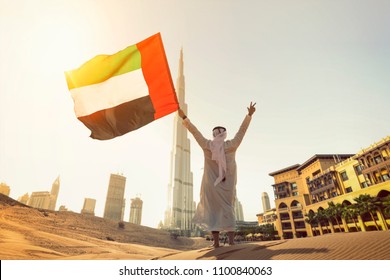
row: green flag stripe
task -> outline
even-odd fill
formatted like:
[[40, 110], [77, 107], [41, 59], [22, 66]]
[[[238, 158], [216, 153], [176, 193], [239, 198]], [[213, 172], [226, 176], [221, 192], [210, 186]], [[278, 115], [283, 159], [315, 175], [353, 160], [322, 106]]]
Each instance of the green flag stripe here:
[[141, 55], [136, 45], [132, 45], [112, 55], [99, 55], [90, 60], [82, 65], [80, 68], [66, 72], [65, 73], [66, 78], [69, 90], [85, 86], [101, 83], [111, 78], [112, 77], [127, 73], [141, 68]]

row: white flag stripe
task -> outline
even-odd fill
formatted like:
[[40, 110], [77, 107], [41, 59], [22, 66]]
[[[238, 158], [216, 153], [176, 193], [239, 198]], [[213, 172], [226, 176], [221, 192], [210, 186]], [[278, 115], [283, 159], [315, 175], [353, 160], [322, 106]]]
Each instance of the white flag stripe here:
[[78, 88], [70, 90], [75, 105], [74, 110], [77, 117], [86, 116], [101, 110], [112, 108], [121, 104], [149, 95], [149, 91], [142, 72], [142, 68], [119, 76], [115, 76], [106, 81], [101, 83]]

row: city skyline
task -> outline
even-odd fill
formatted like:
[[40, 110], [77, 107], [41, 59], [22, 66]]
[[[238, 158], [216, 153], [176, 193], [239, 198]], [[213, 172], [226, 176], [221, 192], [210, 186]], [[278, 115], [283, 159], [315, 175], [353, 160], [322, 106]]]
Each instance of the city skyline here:
[[[2, 40], [0, 47], [0, 173], [0, 181], [10, 186], [12, 199], [52, 184], [53, 177], [61, 174], [61, 188], [56, 205], [65, 205], [69, 210], [80, 212], [85, 196], [96, 199], [95, 215], [102, 217], [108, 181], [111, 173], [123, 173], [127, 178], [125, 198], [135, 197], [137, 193], [142, 194], [143, 206], [142, 224], [156, 228], [166, 208], [166, 187], [169, 180], [169, 165], [175, 113], [162, 118], [138, 130], [109, 141], [97, 141], [89, 138], [89, 131], [75, 118], [72, 99], [67, 88], [64, 73], [98, 54], [111, 54], [160, 31], [163, 40], [172, 77], [177, 77], [180, 48], [184, 51], [186, 67], [186, 102], [188, 106], [188, 116], [205, 136], [211, 137], [211, 129], [217, 125], [226, 126], [230, 138], [247, 112], [246, 108], [251, 101], [257, 102], [257, 110], [236, 158], [238, 170], [237, 194], [243, 206], [246, 220], [256, 220], [256, 214], [262, 213], [261, 192], [268, 192], [273, 207], [272, 180], [268, 173], [302, 162], [316, 154], [342, 154], [355, 153], [390, 134], [388, 107], [390, 100], [388, 77], [390, 70], [390, 17], [390, 3], [386, 1], [343, 0], [339, 1], [248, 1], [129, 1], [99, 1], [93, 4], [89, 1], [81, 0], [32, 2], [23, 0], [11, 1], [0, 0], [0, 32]], [[203, 163], [202, 151], [194, 144], [190, 158], [193, 173], [194, 201], [198, 202]], [[124, 213], [129, 214], [129, 202]]]

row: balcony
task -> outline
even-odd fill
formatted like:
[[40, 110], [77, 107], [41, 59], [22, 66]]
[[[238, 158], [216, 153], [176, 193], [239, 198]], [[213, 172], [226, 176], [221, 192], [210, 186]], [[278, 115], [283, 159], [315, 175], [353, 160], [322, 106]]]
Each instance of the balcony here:
[[300, 205], [296, 205], [298, 206], [291, 206], [291, 209], [292, 211], [297, 210], [302, 210], [302, 206]]
[[293, 219], [295, 220], [304, 219], [304, 216], [301, 214], [297, 214], [299, 215], [293, 215]]
[[274, 192], [275, 196], [282, 197], [288, 197], [290, 193], [288, 189], [281, 189], [277, 190], [274, 190]]
[[290, 211], [289, 210], [289, 208], [287, 207], [283, 208], [280, 208], [278, 209], [279, 213], [286, 212]]
[[296, 227], [296, 231], [301, 231], [299, 232], [306, 231], [306, 227]]
[[370, 173], [374, 171], [377, 171], [378, 169], [385, 168], [390, 166], [390, 158], [385, 159], [385, 160], [373, 165], [369, 167], [364, 167], [362, 171], [364, 175], [368, 173]]
[[305, 225], [295, 225], [295, 228], [298, 229], [305, 229], [306, 228]]
[[336, 187], [336, 185], [333, 180], [332, 183], [327, 184], [325, 185], [321, 185], [317, 187], [310, 187], [310, 194], [315, 195], [329, 190], [337, 188]]

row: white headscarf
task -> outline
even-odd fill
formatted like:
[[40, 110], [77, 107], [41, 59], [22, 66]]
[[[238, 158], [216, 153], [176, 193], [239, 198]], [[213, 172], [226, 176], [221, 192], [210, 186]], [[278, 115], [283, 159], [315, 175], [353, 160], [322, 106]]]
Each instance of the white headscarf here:
[[216, 186], [225, 178], [226, 170], [227, 170], [226, 163], [226, 158], [224, 148], [224, 141], [227, 137], [227, 133], [225, 129], [223, 128], [217, 128], [213, 130], [213, 134], [214, 138], [211, 142], [210, 148], [211, 150], [212, 156], [212, 160], [214, 160], [217, 162], [219, 169], [219, 175], [215, 182], [214, 181], [214, 186]]

